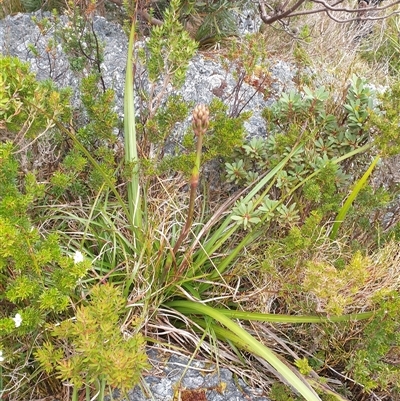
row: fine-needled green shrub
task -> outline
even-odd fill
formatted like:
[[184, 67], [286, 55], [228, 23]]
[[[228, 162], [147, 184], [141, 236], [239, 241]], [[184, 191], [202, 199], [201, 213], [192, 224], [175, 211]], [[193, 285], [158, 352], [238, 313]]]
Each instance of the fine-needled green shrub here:
[[[30, 72], [29, 65], [14, 57], [0, 56], [0, 90], [1, 98], [0, 117], [2, 124], [0, 127], [2, 138], [7, 138], [16, 145], [26, 144], [54, 127], [54, 120], [57, 119], [64, 122], [69, 120], [70, 114], [69, 97], [71, 93], [69, 89], [56, 90], [54, 84], [50, 81], [38, 82], [32, 72]], [[42, 113], [45, 109], [46, 114]]]
[[389, 156], [398, 155], [400, 151], [399, 131], [398, 129], [400, 122], [400, 82], [396, 82], [383, 93], [379, 95], [379, 104], [370, 117], [369, 125], [375, 134], [374, 137], [374, 141], [376, 145], [381, 152], [383, 156]]
[[378, 388], [395, 398], [400, 394], [399, 379], [400, 379], [399, 356], [400, 343], [399, 324], [399, 314], [400, 300], [398, 291], [389, 291], [385, 288], [378, 292], [374, 298], [375, 305], [379, 311], [374, 318], [366, 325], [357, 341], [352, 344], [354, 351], [345, 369], [352, 374], [356, 381], [363, 385], [366, 391], [370, 391]]
[[[230, 156], [233, 149], [239, 146], [243, 143], [245, 134], [244, 126], [244, 122], [250, 117], [250, 113], [246, 112], [237, 117], [231, 117], [227, 115], [228, 107], [222, 103], [219, 99], [215, 99], [209, 104], [210, 118], [210, 124], [207, 136], [204, 138], [202, 159], [203, 164], [216, 159], [224, 159]], [[193, 132], [190, 128], [187, 133], [183, 136], [182, 143], [174, 149], [174, 155], [165, 155], [159, 164], [159, 172], [172, 171], [180, 171], [186, 174], [190, 173], [192, 164], [195, 158], [196, 145], [193, 139]]]
[[114, 92], [110, 89], [103, 91], [100, 85], [98, 74], [91, 74], [82, 78], [80, 87], [82, 106], [81, 116], [86, 122], [76, 125], [72, 138], [68, 138], [65, 132], [61, 135], [68, 140], [68, 145], [63, 147], [63, 152], [60, 157], [61, 161], [59, 168], [54, 172], [50, 180], [52, 185], [50, 192], [56, 197], [63, 197], [68, 201], [80, 196], [84, 198], [92, 196], [104, 184], [104, 180], [97, 170], [92, 170], [86, 153], [82, 151], [82, 146], [98, 162], [100, 167], [108, 176], [114, 184], [119, 177], [115, 173], [119, 161], [115, 154], [115, 147], [118, 142], [118, 138], [114, 131], [118, 124], [117, 115], [112, 109], [114, 98]]
[[[101, 65], [104, 55], [104, 47], [94, 31], [94, 13], [86, 12], [76, 4], [72, 4], [62, 17], [54, 13], [49, 17], [41, 18], [34, 17], [34, 21], [43, 35], [54, 29], [54, 37], [47, 39], [47, 49], [53, 49], [60, 43], [69, 61], [70, 67], [78, 79], [79, 87], [79, 100], [73, 110], [73, 119], [69, 120], [70, 126], [57, 137], [62, 141], [57, 149], [59, 156], [56, 162], [57, 168], [51, 167], [52, 175], [50, 179], [52, 187], [49, 191], [52, 196], [57, 199], [63, 198], [68, 202], [80, 196], [84, 198], [92, 196], [93, 191], [97, 191], [104, 183], [103, 178], [89, 166], [88, 157], [78, 145], [77, 140], [101, 166], [115, 183], [119, 178], [114, 173], [120, 160], [116, 156], [115, 149], [118, 145], [119, 140], [116, 133], [119, 125], [116, 113], [113, 108], [115, 95], [113, 90], [106, 87], [103, 79]], [[35, 46], [30, 44], [30, 50], [35, 53]], [[43, 114], [47, 113], [47, 109], [42, 109]], [[57, 130], [63, 129], [58, 125]]]
[[78, 390], [86, 386], [87, 390], [91, 387], [96, 388], [99, 399], [103, 399], [106, 384], [125, 392], [134, 387], [139, 381], [142, 370], [148, 367], [147, 358], [144, 348], [144, 338], [138, 333], [125, 339], [121, 320], [126, 314], [125, 304], [126, 302], [119, 289], [109, 284], [104, 284], [92, 288], [89, 296], [90, 301], [77, 308], [76, 319], [64, 320], [59, 326], [55, 326], [51, 335], [57, 338], [55, 345], [51, 342], [46, 342], [36, 351], [36, 356], [42, 367], [49, 374], [55, 369], [59, 378], [72, 384], [74, 389], [72, 400], [77, 400]]
[[[103, 49], [104, 45], [98, 38], [94, 29], [94, 17], [95, 3], [87, 4], [83, 2], [79, 4], [72, 2], [68, 2], [68, 7], [64, 12], [64, 18], [67, 18], [67, 24], [53, 12], [52, 20], [55, 27], [55, 36], [61, 44], [70, 64], [71, 70], [83, 74], [97, 74], [101, 76], [101, 64], [103, 60]], [[104, 82], [102, 81], [103, 90], [105, 90]]]
[[[9, 379], [3, 379], [3, 386], [0, 390], [14, 388], [17, 383], [13, 383], [13, 369], [18, 369], [22, 372], [27, 372], [30, 367], [29, 357], [35, 342], [41, 337], [45, 323], [52, 320], [68, 309], [70, 297], [75, 295], [75, 291], [90, 267], [90, 262], [76, 258], [67, 251], [62, 249], [58, 235], [54, 232], [44, 236], [29, 217], [30, 211], [39, 200], [43, 198], [45, 187], [37, 182], [33, 173], [28, 173], [22, 180], [18, 161], [13, 155], [14, 145], [10, 142], [0, 144], [0, 231], [2, 239], [0, 249], [0, 286], [1, 290], [0, 305], [0, 348], [6, 361], [3, 368], [3, 375]], [[23, 391], [24, 383], [17, 385], [18, 391]]]

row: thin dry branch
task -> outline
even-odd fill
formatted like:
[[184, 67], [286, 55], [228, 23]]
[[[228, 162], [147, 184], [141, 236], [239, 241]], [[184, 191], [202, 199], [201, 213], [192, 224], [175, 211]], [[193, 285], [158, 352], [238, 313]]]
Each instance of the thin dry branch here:
[[[374, 13], [388, 9], [400, 4], [400, 0], [394, 1], [384, 6], [376, 6], [376, 5], [360, 8], [336, 7], [344, 1], [341, 0], [331, 5], [323, 0], [312, 0], [312, 3], [318, 4], [319, 8], [301, 11], [297, 11], [305, 2], [305, 0], [298, 0], [294, 5], [287, 10], [285, 8], [289, 2], [287, 1], [276, 8], [273, 15], [269, 15], [267, 12], [266, 7], [264, 2], [260, 1], [259, 4], [260, 17], [265, 24], [271, 24], [277, 21], [280, 21], [284, 19], [302, 15], [306, 15], [325, 12], [332, 20], [338, 23], [348, 23], [358, 21], [372, 21], [385, 19], [395, 14], [399, 14], [400, 10], [396, 10], [383, 16], [374, 15], [374, 16], [364, 15], [372, 10]], [[357, 14], [357, 17], [353, 18], [340, 19], [333, 15], [338, 12], [353, 14]], [[363, 16], [359, 16], [362, 10]]]

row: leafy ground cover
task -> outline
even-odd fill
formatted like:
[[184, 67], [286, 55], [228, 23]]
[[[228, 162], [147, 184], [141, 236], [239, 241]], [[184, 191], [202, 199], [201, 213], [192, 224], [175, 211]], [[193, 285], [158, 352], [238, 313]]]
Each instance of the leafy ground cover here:
[[[245, 138], [243, 124], [249, 114], [237, 112], [233, 117], [220, 101], [207, 105], [185, 105], [179, 97], [162, 104], [162, 96], [168, 84], [178, 89], [185, 79], [187, 65], [199, 47], [180, 22], [180, 1], [172, 0], [163, 13], [163, 25], [154, 27], [145, 46], [136, 54], [133, 50], [137, 34], [133, 9], [128, 26], [129, 48], [124, 101], [124, 145], [112, 132], [119, 122], [112, 108], [113, 91], [103, 88], [99, 67], [101, 50], [92, 34], [90, 13], [73, 6], [67, 12], [73, 22], [57, 34], [75, 69], [81, 74], [81, 110], [72, 109], [69, 89], [58, 89], [50, 82], [38, 82], [25, 64], [12, 57], [0, 56], [1, 123], [0, 170], [0, 307], [0, 393], [9, 401], [63, 393], [65, 398], [103, 399], [108, 387], [126, 391], [139, 382], [147, 365], [145, 347], [155, 345], [195, 356], [200, 353], [229, 366], [251, 383], [265, 389], [272, 400], [388, 399], [398, 397], [399, 297], [398, 225], [385, 226], [384, 215], [397, 195], [397, 187], [375, 188], [368, 182], [381, 161], [399, 152], [399, 87], [393, 53], [389, 62], [391, 77], [376, 73], [384, 69], [362, 45], [349, 54], [343, 42], [346, 33], [340, 32], [340, 46], [334, 47], [335, 60], [340, 60], [328, 75], [316, 73], [327, 53], [311, 32], [321, 26], [323, 19], [298, 21], [301, 37], [288, 42], [285, 31], [277, 32], [272, 43], [269, 34], [256, 34], [224, 44], [225, 61], [234, 60], [237, 74], [259, 90], [268, 91], [267, 68], [258, 64], [280, 44], [281, 55], [298, 64], [297, 88], [283, 95], [263, 113], [269, 132], [268, 138]], [[176, 123], [191, 113], [193, 124], [182, 141], [181, 155], [162, 159], [162, 146]], [[216, 200], [210, 197], [201, 173], [205, 163], [223, 159], [220, 193]], [[134, 62], [147, 66], [149, 85], [139, 93], [145, 112], [136, 117], [133, 98]], [[58, 159], [44, 160], [40, 150], [50, 144]], [[371, 76], [387, 86], [379, 94], [371, 84]], [[327, 36], [335, 28], [325, 21]], [[390, 42], [381, 42], [383, 55]], [[31, 380], [38, 382], [34, 389], [28, 387]], [[393, 36], [393, 21], [387, 34]]]

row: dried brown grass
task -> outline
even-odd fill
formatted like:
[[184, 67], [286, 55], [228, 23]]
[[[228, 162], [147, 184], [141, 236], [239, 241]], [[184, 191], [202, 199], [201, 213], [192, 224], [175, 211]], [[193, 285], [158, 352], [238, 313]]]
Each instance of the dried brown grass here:
[[[376, 84], [386, 85], [388, 83], [387, 68], [379, 62], [372, 64], [367, 64], [360, 56], [360, 45], [363, 39], [369, 32], [386, 24], [385, 20], [361, 22], [338, 23], [330, 18], [324, 13], [318, 13], [292, 18], [285, 27], [278, 24], [264, 27], [264, 46], [272, 57], [294, 63], [300, 68], [304, 68], [309, 74], [313, 74], [316, 86], [323, 85], [333, 89], [338, 88], [343, 88], [347, 86], [349, 77], [354, 73], [360, 75]], [[300, 46], [305, 51], [307, 58], [306, 62], [295, 57], [295, 49]], [[343, 12], [334, 15], [341, 19], [354, 18], [356, 15]], [[354, 8], [355, 3], [345, 2], [343, 7]]]
[[2, 19], [9, 15], [13, 15], [24, 11], [24, 8], [22, 4], [21, 0], [4, 0], [0, 2], [0, 19]]

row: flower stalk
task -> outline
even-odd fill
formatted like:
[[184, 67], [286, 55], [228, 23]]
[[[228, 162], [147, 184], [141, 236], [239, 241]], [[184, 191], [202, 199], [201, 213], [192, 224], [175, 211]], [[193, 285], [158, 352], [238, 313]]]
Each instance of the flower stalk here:
[[173, 249], [173, 255], [176, 255], [182, 243], [187, 236], [192, 225], [193, 219], [196, 195], [199, 182], [199, 177], [201, 161], [203, 138], [209, 126], [209, 110], [207, 106], [203, 105], [197, 105], [193, 111], [193, 124], [192, 124], [194, 132], [197, 138], [196, 157], [191, 176], [190, 183], [190, 190], [189, 207], [185, 226], [178, 239]]

